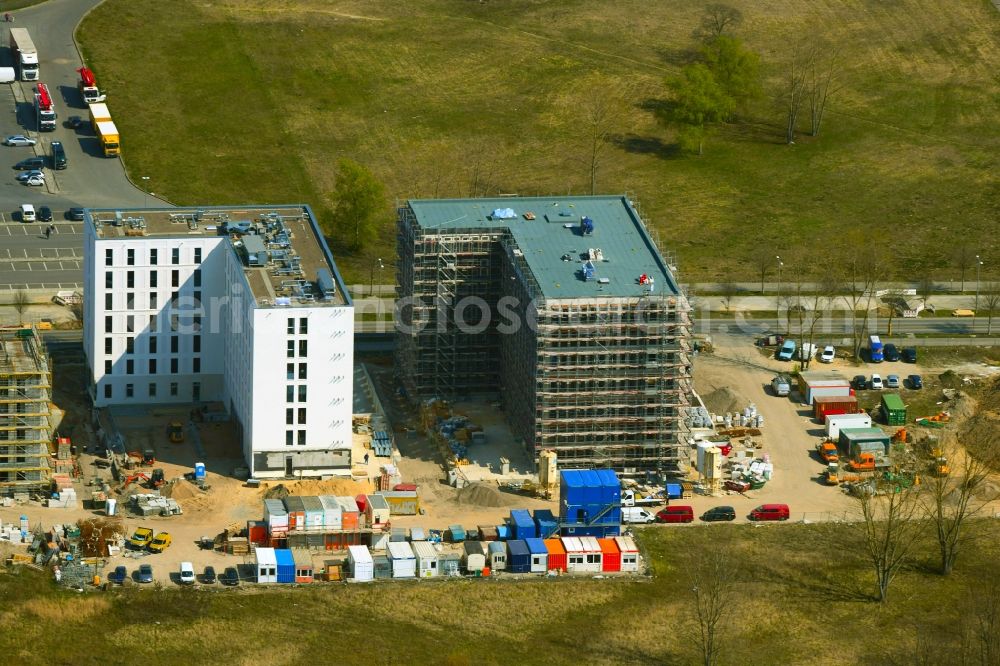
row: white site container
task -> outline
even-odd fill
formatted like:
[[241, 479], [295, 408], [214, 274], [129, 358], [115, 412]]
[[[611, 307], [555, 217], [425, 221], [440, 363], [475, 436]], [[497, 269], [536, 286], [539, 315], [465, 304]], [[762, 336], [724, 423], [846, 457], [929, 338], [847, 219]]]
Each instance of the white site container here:
[[846, 428], [868, 428], [872, 427], [872, 420], [870, 414], [858, 413], [854, 414], [845, 414], [825, 415], [827, 437], [835, 441], [839, 439], [840, 430]]
[[613, 537], [621, 555], [621, 572], [637, 572], [639, 569], [639, 553], [633, 537]]
[[257, 582], [262, 584], [273, 583], [277, 583], [277, 564], [275, 550], [274, 548], [255, 548], [255, 562]]
[[405, 542], [390, 542], [388, 545], [388, 554], [391, 561], [393, 578], [412, 578], [416, 576], [416, 560], [415, 555], [409, 543]]
[[324, 511], [324, 528], [327, 530], [338, 530], [342, 529], [342, 508], [335, 496], [329, 495], [320, 495], [319, 499]]
[[374, 564], [371, 554], [366, 546], [360, 545], [350, 545], [348, 548], [348, 555], [352, 579], [358, 581], [369, 581], [373, 580]]

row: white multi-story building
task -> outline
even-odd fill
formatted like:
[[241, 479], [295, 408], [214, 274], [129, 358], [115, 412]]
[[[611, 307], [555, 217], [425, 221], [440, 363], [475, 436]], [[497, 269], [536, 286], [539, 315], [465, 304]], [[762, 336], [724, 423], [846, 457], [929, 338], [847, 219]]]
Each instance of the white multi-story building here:
[[86, 211], [85, 232], [84, 342], [95, 405], [222, 403], [234, 420], [251, 475], [258, 478], [324, 475], [350, 466], [353, 371], [353, 305], [310, 208], [304, 206], [117, 210], [93, 209]]

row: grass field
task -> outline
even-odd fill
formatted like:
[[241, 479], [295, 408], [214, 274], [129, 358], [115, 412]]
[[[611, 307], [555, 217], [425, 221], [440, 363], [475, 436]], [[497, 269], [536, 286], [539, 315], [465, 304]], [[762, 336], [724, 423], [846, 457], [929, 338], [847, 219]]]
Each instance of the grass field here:
[[859, 557], [856, 531], [844, 525], [727, 526], [646, 529], [641, 538], [655, 562], [655, 577], [635, 580], [443, 581], [238, 592], [176, 589], [130, 589], [83, 595], [54, 589], [49, 581], [29, 571], [16, 575], [0, 571], [0, 648], [18, 663], [106, 664], [127, 654], [129, 663], [202, 663], [210, 654], [215, 663], [267, 663], [421, 664], [689, 664], [697, 661], [688, 623], [691, 584], [687, 565], [713, 551], [724, 550], [738, 575], [737, 591], [723, 625], [724, 664], [873, 664], [958, 663], [959, 631], [971, 632], [974, 617], [969, 611], [971, 592], [992, 578], [999, 550], [1000, 525], [991, 520], [982, 524], [982, 537], [965, 551], [955, 573], [947, 580], [934, 573], [931, 544], [922, 544], [920, 556], [897, 579], [884, 606], [872, 601], [873, 580]]
[[[790, 269], [821, 275], [824, 257], [847, 236], [882, 245], [900, 275], [913, 272], [912, 262], [927, 261], [938, 279], [953, 278], [948, 246], [971, 241], [984, 256], [996, 256], [997, 179], [1000, 105], [1000, 15], [987, 0], [731, 0], [747, 17], [737, 34], [763, 55], [768, 93], [750, 112], [750, 121], [720, 129], [701, 158], [677, 152], [674, 132], [657, 121], [655, 112], [666, 96], [664, 81], [687, 60], [703, 3], [583, 0], [484, 2], [429, 0], [421, 3], [233, 0], [219, 2], [108, 0], [85, 20], [79, 34], [85, 54], [109, 90], [109, 104], [122, 131], [126, 162], [131, 172], [151, 175], [150, 188], [179, 204], [306, 201], [323, 211], [333, 184], [332, 164], [346, 154], [369, 166], [386, 185], [385, 223], [379, 244], [360, 258], [338, 253], [351, 281], [363, 281], [372, 256], [393, 257], [392, 201], [408, 197], [589, 192], [589, 174], [580, 111], [594, 95], [589, 81], [602, 76], [609, 96], [627, 90], [598, 178], [599, 191], [630, 193], [669, 250], [677, 252], [684, 280], [754, 279], [749, 256], [779, 250]], [[785, 60], [796, 40], [823, 39], [836, 46], [843, 60], [842, 90], [832, 99], [822, 134], [783, 145], [781, 112], [775, 101]]]

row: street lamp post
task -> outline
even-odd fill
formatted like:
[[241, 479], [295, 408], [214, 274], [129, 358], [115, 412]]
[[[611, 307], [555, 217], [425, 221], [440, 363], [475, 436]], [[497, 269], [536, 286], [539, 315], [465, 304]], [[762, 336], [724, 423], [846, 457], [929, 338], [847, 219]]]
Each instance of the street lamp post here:
[[781, 287], [781, 272], [783, 265], [780, 256], [776, 256], [778, 277], [777, 285], [776, 308], [777, 306], [777, 299], [780, 295]]
[[383, 262], [381, 258], [378, 258], [375, 263], [371, 264], [370, 275], [370, 285], [369, 296], [372, 296], [374, 293], [374, 277], [376, 267], [380, 272], [384, 267]]
[[976, 320], [978, 316], [978, 306], [980, 287], [980, 271], [983, 264], [978, 254], [975, 258], [976, 262], [976, 285], [975, 300], [973, 314], [974, 314], [973, 321], [973, 333], [975, 333]]
[[151, 178], [146, 176], [140, 176], [141, 180], [143, 181], [144, 199], [144, 208], [148, 208], [148, 199], [149, 195], [148, 186], [148, 182]]

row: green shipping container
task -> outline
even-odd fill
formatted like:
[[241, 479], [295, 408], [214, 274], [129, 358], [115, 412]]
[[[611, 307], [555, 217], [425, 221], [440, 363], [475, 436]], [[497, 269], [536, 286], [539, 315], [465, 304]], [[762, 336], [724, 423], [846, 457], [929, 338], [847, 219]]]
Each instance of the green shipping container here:
[[897, 426], [903, 426], [907, 423], [906, 407], [898, 394], [884, 394], [881, 400], [881, 408], [884, 420], [888, 425]]

